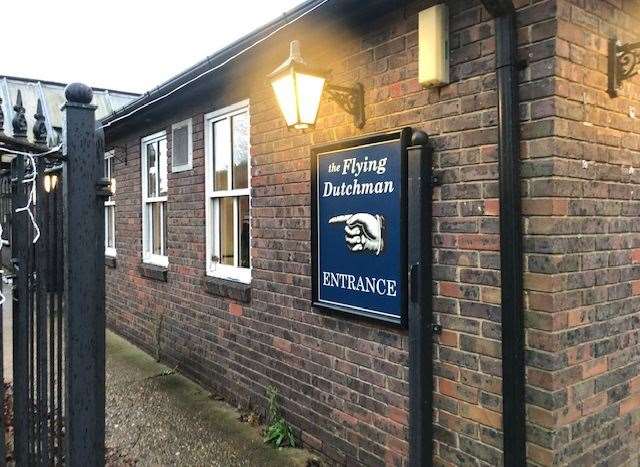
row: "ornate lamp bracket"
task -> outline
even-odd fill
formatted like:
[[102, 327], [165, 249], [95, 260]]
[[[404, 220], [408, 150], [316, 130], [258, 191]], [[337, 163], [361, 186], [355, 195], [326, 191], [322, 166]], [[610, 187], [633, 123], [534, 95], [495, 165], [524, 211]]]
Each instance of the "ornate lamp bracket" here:
[[354, 123], [357, 128], [362, 128], [365, 124], [364, 101], [364, 89], [361, 83], [357, 83], [352, 87], [346, 87], [329, 84], [327, 84], [325, 89], [331, 100], [337, 103], [343, 110], [352, 115], [354, 119]]
[[617, 92], [622, 82], [638, 73], [637, 66], [640, 62], [640, 42], [636, 42], [623, 44], [615, 38], [611, 38], [608, 42], [608, 92], [611, 97], [617, 97]]

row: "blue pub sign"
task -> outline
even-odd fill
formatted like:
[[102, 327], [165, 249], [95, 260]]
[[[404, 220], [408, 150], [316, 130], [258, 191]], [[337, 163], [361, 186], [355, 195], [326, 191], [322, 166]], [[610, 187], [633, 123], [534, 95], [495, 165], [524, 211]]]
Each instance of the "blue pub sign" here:
[[394, 133], [375, 135], [314, 148], [312, 154], [312, 271], [313, 305], [322, 309], [358, 315], [405, 325], [406, 317], [407, 279], [406, 205], [406, 144], [410, 130], [403, 130]]

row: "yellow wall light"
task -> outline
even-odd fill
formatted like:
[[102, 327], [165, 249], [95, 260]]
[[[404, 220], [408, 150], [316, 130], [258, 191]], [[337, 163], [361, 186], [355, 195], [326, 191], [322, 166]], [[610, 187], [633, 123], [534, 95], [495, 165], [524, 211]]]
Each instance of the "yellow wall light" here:
[[45, 192], [49, 193], [53, 191], [55, 191], [58, 181], [58, 176], [55, 174], [45, 174], [43, 180], [44, 188]]
[[292, 41], [290, 45], [290, 56], [268, 76], [278, 104], [289, 128], [301, 130], [310, 128], [315, 125], [322, 96], [325, 90], [331, 99], [335, 101], [346, 111], [354, 116], [355, 124], [360, 129], [364, 124], [364, 94], [362, 86], [358, 83], [352, 88], [333, 85], [327, 83], [327, 72], [310, 66], [301, 56], [299, 41]]

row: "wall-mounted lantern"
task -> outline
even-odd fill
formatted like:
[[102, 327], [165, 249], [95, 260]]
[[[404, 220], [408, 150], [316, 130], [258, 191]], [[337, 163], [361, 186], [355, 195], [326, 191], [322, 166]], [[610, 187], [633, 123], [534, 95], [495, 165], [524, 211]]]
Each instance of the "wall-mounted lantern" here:
[[616, 97], [617, 93], [622, 81], [627, 79], [637, 74], [637, 66], [640, 62], [640, 42], [622, 44], [615, 38], [610, 38], [608, 44], [608, 92], [611, 97]]
[[300, 129], [312, 128], [315, 124], [321, 99], [325, 89], [330, 99], [336, 102], [343, 109], [354, 117], [355, 127], [362, 128], [365, 122], [364, 113], [364, 91], [362, 86], [359, 82], [353, 87], [338, 86], [327, 83], [328, 72], [311, 66], [301, 57], [299, 41], [292, 41], [290, 45], [290, 56], [268, 76], [279, 106], [289, 128]]
[[44, 188], [45, 192], [49, 193], [56, 190], [57, 185], [58, 181], [58, 177], [55, 173], [53, 174], [45, 174], [43, 180]]

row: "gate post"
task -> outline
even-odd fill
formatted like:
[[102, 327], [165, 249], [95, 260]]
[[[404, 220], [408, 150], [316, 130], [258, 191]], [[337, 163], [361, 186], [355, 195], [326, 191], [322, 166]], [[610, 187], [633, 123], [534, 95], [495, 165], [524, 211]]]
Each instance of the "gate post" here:
[[102, 178], [103, 162], [96, 151], [95, 117], [96, 106], [92, 105], [92, 89], [82, 84], [74, 83], [65, 88], [66, 102], [63, 107], [63, 155], [65, 162], [63, 167], [64, 221], [64, 256], [65, 260], [64, 279], [66, 353], [65, 371], [66, 379], [65, 412], [66, 464], [70, 466], [104, 465], [105, 397], [104, 389], [105, 367], [104, 262], [104, 222], [102, 201], [97, 192], [98, 181]]
[[409, 466], [414, 467], [432, 465], [433, 430], [432, 425], [433, 370], [432, 341], [432, 245], [431, 237], [432, 227], [432, 151], [429, 145], [427, 135], [421, 131], [414, 131], [411, 144], [408, 148], [408, 259], [410, 291], [408, 305], [409, 351]]

